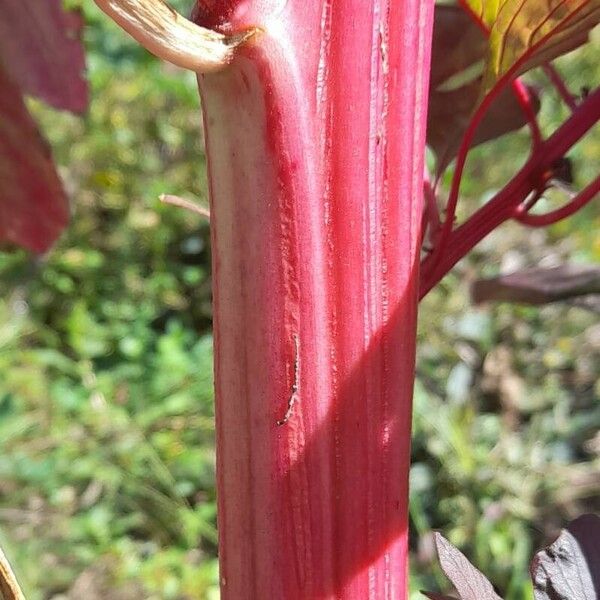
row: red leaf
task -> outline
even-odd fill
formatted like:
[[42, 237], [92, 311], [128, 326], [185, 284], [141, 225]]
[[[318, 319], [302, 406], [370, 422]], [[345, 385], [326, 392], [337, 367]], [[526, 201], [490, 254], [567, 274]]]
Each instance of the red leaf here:
[[86, 109], [88, 101], [87, 85], [83, 75], [85, 64], [84, 52], [80, 40], [82, 25], [82, 18], [79, 14], [62, 10], [62, 0], [0, 0], [0, 60], [8, 70], [13, 79], [25, 93], [35, 95], [57, 108], [80, 113]]
[[0, 241], [18, 244], [37, 252], [45, 252], [59, 235], [68, 222], [69, 212], [68, 204], [48, 149], [26, 108], [19, 90], [0, 65], [0, 154]]

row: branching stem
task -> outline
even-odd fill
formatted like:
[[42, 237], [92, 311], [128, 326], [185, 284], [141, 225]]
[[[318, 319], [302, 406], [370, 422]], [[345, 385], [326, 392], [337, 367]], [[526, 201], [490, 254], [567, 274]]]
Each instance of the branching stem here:
[[596, 197], [600, 192], [600, 175], [569, 202], [560, 208], [545, 214], [531, 214], [524, 210], [517, 209], [515, 217], [520, 223], [530, 227], [543, 227], [551, 225], [572, 215]]
[[[514, 80], [527, 56], [523, 55], [496, 83], [486, 96], [482, 100], [475, 112], [464, 135], [457, 155], [456, 164], [447, 203], [445, 220], [441, 227], [439, 239], [433, 252], [425, 260], [433, 271], [438, 263], [446, 262], [448, 257], [447, 247], [453, 228], [459, 196], [460, 186], [468, 153], [478, 128], [491, 105], [498, 96], [504, 87]], [[539, 157], [542, 149], [546, 147], [542, 140], [535, 118], [531, 118], [531, 107], [521, 103], [526, 111], [533, 137], [533, 153]], [[472, 14], [474, 19], [484, 31], [488, 32], [488, 28], [479, 16], [464, 1], [460, 3]], [[559, 76], [554, 82], [558, 86], [561, 81]], [[523, 99], [517, 94], [520, 101]]]
[[[439, 243], [434, 253], [422, 260], [420, 297], [425, 296], [446, 273], [481, 240], [505, 221], [515, 216], [515, 209], [525, 201], [533, 191], [538, 189], [541, 175], [546, 171], [574, 145], [600, 120], [600, 88], [598, 88], [581, 103], [567, 121], [534, 152], [527, 162], [511, 181], [491, 200], [454, 231], [447, 228], [442, 253]], [[597, 179], [578, 196], [577, 204], [573, 205], [574, 201], [561, 209], [561, 214], [551, 213], [553, 221], [569, 216], [577, 208], [589, 201], [599, 192]], [[454, 214], [459, 182], [455, 173], [453, 185], [456, 189], [453, 209], [448, 214], [445, 226], [448, 226], [448, 217]]]

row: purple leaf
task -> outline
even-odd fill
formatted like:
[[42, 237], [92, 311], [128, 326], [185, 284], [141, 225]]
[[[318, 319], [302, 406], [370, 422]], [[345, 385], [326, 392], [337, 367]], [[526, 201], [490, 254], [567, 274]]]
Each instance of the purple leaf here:
[[68, 222], [69, 212], [68, 204], [47, 146], [38, 131], [24, 104], [20, 91], [0, 65], [0, 155], [0, 242], [10, 242], [21, 245], [36, 252], [45, 252], [55, 240]]
[[0, 59], [12, 78], [24, 92], [36, 96], [55, 107], [80, 113], [86, 109], [88, 101], [87, 85], [83, 75], [85, 65], [84, 52], [80, 39], [82, 27], [82, 18], [78, 13], [65, 12], [62, 7], [62, 0], [0, 0]]
[[535, 600], [597, 600], [600, 596], [600, 516], [588, 514], [578, 518], [563, 530], [555, 542], [535, 555], [530, 571], [534, 586]]
[[472, 297], [475, 304], [487, 301], [503, 301], [523, 303], [536, 305], [565, 300], [585, 295], [600, 294], [600, 267], [593, 265], [565, 264], [550, 268], [532, 268], [493, 278], [476, 280], [472, 288]]
[[436, 545], [439, 559], [442, 569], [454, 586], [459, 594], [461, 600], [501, 600], [494, 590], [492, 585], [486, 577], [477, 569], [468, 560], [462, 553], [440, 534], [436, 531], [435, 536]]

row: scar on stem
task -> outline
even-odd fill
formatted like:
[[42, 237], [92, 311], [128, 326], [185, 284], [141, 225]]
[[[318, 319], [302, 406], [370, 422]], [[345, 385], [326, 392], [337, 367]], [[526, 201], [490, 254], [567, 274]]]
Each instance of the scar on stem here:
[[170, 194], [163, 194], [158, 198], [161, 202], [182, 208], [200, 215], [210, 220], [210, 210], [184, 198]]
[[286, 412], [283, 418], [277, 421], [277, 425], [280, 426], [286, 424], [293, 415], [294, 407], [298, 399], [299, 381], [299, 336], [295, 334], [293, 335], [295, 355], [294, 356], [294, 375], [287, 406]]

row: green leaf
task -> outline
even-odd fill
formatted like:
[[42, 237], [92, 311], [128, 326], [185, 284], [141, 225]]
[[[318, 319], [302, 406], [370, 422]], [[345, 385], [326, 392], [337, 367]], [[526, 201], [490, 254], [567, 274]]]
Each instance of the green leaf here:
[[600, 0], [463, 0], [463, 4], [469, 7], [488, 29], [490, 33], [488, 54], [483, 84], [484, 92], [490, 91], [497, 81], [509, 73], [516, 76], [534, 67], [554, 59], [576, 48], [586, 42], [590, 30], [600, 22]]

